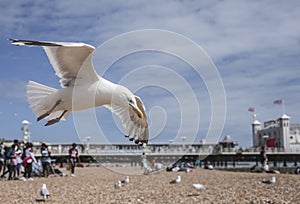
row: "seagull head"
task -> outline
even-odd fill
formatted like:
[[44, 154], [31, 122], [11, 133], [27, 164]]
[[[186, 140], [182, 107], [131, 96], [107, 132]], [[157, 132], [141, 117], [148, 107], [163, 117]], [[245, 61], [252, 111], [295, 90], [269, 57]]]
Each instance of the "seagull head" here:
[[137, 115], [139, 118], [143, 118], [144, 116], [144, 115], [138, 106], [135, 98], [134, 94], [125, 87], [123, 86], [119, 86], [117, 90], [116, 95], [113, 101], [114, 105], [119, 105], [123, 107], [127, 107], [128, 106], [133, 109], [133, 110]]

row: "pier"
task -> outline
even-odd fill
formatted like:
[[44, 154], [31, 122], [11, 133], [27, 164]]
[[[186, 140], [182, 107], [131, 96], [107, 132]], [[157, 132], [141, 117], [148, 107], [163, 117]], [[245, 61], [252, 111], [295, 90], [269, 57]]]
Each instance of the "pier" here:
[[[79, 154], [81, 162], [87, 163], [92, 162], [103, 164], [112, 164], [116, 163], [121, 164], [128, 164], [132, 166], [140, 165], [142, 154], [145, 153], [148, 161], [157, 160], [155, 161], [168, 165], [177, 161], [194, 163], [199, 159], [201, 167], [203, 165], [210, 164], [216, 167], [234, 167], [242, 163], [254, 163], [259, 165], [259, 156], [260, 152], [259, 149], [252, 149], [238, 150], [234, 148], [222, 148], [217, 144], [149, 144], [146, 148], [133, 144], [78, 144]], [[275, 167], [280, 165], [285, 166], [292, 163], [295, 167], [300, 161], [300, 151], [287, 152], [274, 148], [267, 148], [267, 153], [270, 165]], [[68, 151], [72, 144], [48, 144], [51, 151], [52, 158], [59, 162], [67, 162]], [[40, 143], [34, 143], [34, 151], [37, 158], [40, 158]]]

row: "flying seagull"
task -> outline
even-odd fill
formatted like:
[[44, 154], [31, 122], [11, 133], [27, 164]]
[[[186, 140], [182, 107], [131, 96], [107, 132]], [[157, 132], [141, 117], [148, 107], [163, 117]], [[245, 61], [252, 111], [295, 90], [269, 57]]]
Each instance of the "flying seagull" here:
[[50, 195], [50, 194], [46, 186], [46, 184], [42, 184], [42, 187], [40, 191], [40, 195], [44, 197], [45, 201]]
[[31, 41], [25, 40], [10, 39], [11, 43], [18, 46], [39, 46], [43, 47], [56, 74], [60, 78], [60, 82], [62, 89], [59, 90], [31, 81], [27, 84], [27, 96], [30, 107], [37, 117], [37, 121], [44, 119], [48, 120], [45, 126], [53, 125], [61, 120], [66, 120], [71, 112], [92, 108], [102, 105], [109, 109], [115, 114], [119, 116], [125, 129], [125, 137], [129, 137], [129, 140], [141, 145], [147, 145], [149, 134], [147, 118], [144, 105], [141, 99], [130, 91], [125, 87], [111, 82], [103, 78], [97, 74], [93, 66], [92, 59], [95, 48], [92, 46], [84, 43], [62, 42]]
[[181, 176], [177, 176], [177, 178], [171, 181], [170, 184], [176, 184], [181, 182]]

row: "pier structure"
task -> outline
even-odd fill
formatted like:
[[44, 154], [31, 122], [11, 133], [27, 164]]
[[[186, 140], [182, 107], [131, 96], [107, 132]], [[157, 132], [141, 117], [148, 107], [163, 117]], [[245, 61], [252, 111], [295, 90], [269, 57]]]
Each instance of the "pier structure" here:
[[284, 114], [276, 120], [265, 121], [262, 126], [260, 121], [255, 118], [252, 124], [252, 130], [253, 146], [256, 147], [266, 146], [270, 148], [281, 149], [287, 152], [293, 152], [300, 148], [300, 124], [292, 124], [290, 121], [290, 117]]
[[[145, 153], [148, 161], [154, 160], [157, 162], [169, 165], [177, 161], [188, 162], [195, 164], [196, 160], [200, 160], [200, 166], [210, 164], [217, 167], [234, 167], [242, 163], [249, 162], [259, 165], [259, 160], [260, 148], [252, 148], [244, 150], [240, 150], [228, 145], [224, 147], [222, 141], [218, 144], [185, 144], [184, 146], [181, 144], [149, 144], [146, 148], [133, 144], [96, 144], [90, 143], [87, 150], [86, 143], [78, 144], [79, 154], [81, 162], [89, 163], [90, 162], [96, 162], [102, 164], [124, 164], [134, 166], [140, 165], [142, 154]], [[267, 153], [270, 165], [273, 166], [287, 166], [287, 163], [292, 163], [295, 167], [300, 161], [300, 149], [293, 149], [293, 151], [287, 152], [281, 149], [271, 148], [267, 148]], [[67, 162], [68, 151], [72, 144], [47, 144], [51, 151], [52, 158], [59, 162]], [[36, 157], [40, 158], [40, 143], [34, 143], [34, 150]], [[224, 138], [228, 140], [228, 136]]]

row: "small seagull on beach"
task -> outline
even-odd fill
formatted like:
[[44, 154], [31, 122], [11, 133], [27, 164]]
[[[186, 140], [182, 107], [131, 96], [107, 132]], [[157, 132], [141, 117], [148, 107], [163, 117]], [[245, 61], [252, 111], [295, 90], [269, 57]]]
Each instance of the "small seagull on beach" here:
[[32, 110], [37, 117], [37, 121], [44, 119], [48, 120], [45, 126], [52, 125], [62, 120], [66, 120], [72, 111], [78, 111], [103, 106], [110, 110], [120, 118], [125, 130], [125, 137], [128, 137], [130, 141], [134, 141], [137, 144], [145, 146], [148, 142], [149, 134], [147, 117], [144, 105], [141, 99], [135, 95], [127, 88], [109, 81], [97, 74], [94, 68], [92, 60], [95, 51], [95, 47], [84, 43], [70, 42], [57, 42], [37, 41], [10, 39], [11, 43], [18, 46], [40, 46], [44, 49], [53, 68], [56, 74], [60, 79], [60, 84], [62, 88], [58, 90], [36, 82], [30, 81], [27, 86], [27, 97], [29, 105]]
[[130, 183], [129, 182], [129, 176], [126, 176], [121, 182], [121, 183], [126, 184]]
[[204, 185], [200, 184], [194, 184], [192, 185], [195, 189], [200, 190], [207, 190], [207, 189]]
[[46, 186], [46, 184], [42, 184], [42, 187], [40, 191], [40, 195], [44, 197], [44, 201], [45, 200], [50, 196], [50, 194]]
[[118, 189], [122, 187], [121, 181], [120, 180], [116, 182], [115, 185], [115, 189]]
[[262, 181], [262, 183], [271, 184], [272, 184], [276, 183], [276, 179], [273, 175], [273, 177], [270, 178], [272, 179], [266, 179]]
[[177, 176], [177, 178], [171, 181], [170, 184], [176, 184], [181, 182], [181, 176], [179, 176], [181, 175]]

